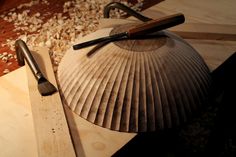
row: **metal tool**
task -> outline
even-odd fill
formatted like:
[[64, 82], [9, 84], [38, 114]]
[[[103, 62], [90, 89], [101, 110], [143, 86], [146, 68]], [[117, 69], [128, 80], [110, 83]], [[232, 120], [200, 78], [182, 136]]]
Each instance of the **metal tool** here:
[[126, 31], [121, 33], [108, 36], [85, 42], [74, 45], [73, 44], [73, 49], [76, 50], [86, 47], [90, 46], [103, 42], [110, 41], [114, 41], [124, 39], [130, 39], [138, 37], [142, 35], [149, 34], [155, 32], [183, 23], [185, 20], [184, 15], [180, 13], [176, 14], [174, 14], [169, 16], [158, 19], [145, 22], [141, 24], [135, 26]]
[[56, 87], [47, 80], [42, 73], [39, 68], [31, 53], [26, 44], [23, 40], [20, 39], [15, 42], [16, 53], [18, 61], [19, 66], [21, 66], [25, 65], [24, 58], [25, 58], [31, 70], [35, 77], [38, 82], [38, 89], [42, 96], [45, 96], [50, 95], [57, 91]]

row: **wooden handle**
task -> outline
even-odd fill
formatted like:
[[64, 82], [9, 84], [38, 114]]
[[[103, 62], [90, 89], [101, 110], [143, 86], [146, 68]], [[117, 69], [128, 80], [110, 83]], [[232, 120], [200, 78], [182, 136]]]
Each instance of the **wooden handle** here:
[[168, 16], [158, 19], [149, 21], [136, 26], [132, 28], [127, 31], [127, 35], [130, 37], [134, 37], [139, 35], [151, 33], [159, 31], [182, 23], [185, 21], [184, 15], [180, 13], [176, 14]]

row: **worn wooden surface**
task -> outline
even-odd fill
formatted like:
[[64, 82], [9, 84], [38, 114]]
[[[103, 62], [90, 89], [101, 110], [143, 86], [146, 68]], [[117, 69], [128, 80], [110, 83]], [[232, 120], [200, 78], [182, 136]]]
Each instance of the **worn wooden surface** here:
[[5, 157], [11, 157], [15, 156], [24, 157], [37, 157], [37, 149], [35, 137], [35, 132], [33, 124], [31, 108], [29, 96], [29, 91], [27, 87], [27, 82], [26, 71], [25, 66], [7, 75], [0, 78], [0, 96], [1, 100], [0, 105], [0, 123], [1, 127], [0, 132], [0, 156]]

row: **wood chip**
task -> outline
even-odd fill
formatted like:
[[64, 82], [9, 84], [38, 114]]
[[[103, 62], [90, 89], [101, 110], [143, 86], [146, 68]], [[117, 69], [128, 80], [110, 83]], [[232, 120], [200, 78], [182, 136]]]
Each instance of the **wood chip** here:
[[8, 69], [4, 69], [3, 74], [6, 74], [10, 72], [10, 70]]

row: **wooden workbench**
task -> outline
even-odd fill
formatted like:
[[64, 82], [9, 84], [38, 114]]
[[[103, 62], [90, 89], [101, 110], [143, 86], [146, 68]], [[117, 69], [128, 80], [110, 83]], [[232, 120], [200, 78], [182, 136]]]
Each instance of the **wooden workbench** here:
[[[33, 129], [32, 115], [30, 106], [25, 68], [24, 67], [15, 71], [0, 78], [0, 96], [1, 100], [0, 107], [0, 156], [8, 157], [17, 156], [22, 157], [28, 156], [32, 157], [37, 156], [36, 151], [37, 153]], [[203, 1], [185, 0], [177, 1], [179, 0], [167, 0], [159, 4], [148, 9], [145, 14], [156, 18], [168, 14], [179, 12], [185, 13], [186, 23], [202, 23], [223, 24], [236, 25], [236, 14], [235, 9], [236, 3], [234, 0], [220, 1], [216, 3], [214, 0]], [[109, 156], [115, 152], [114, 148], [119, 148], [135, 135], [123, 135], [118, 142], [111, 138], [115, 132], [101, 128], [98, 129], [102, 132], [96, 132], [87, 129], [90, 127], [96, 128], [98, 126], [88, 126], [88, 124], [85, 120], [81, 119], [80, 123], [76, 123], [82, 128], [84, 128], [83, 138], [89, 138], [90, 143], [83, 143], [81, 151], [83, 155], [87, 154], [87, 151], [97, 154], [94, 156]], [[211, 69], [215, 68], [219, 65], [236, 50], [236, 41], [224, 41], [202, 40], [187, 40], [193, 47], [197, 49]], [[105, 145], [97, 142], [101, 140], [105, 140]], [[109, 139], [114, 142], [109, 145]], [[99, 137], [91, 138], [95, 135], [99, 135]]]

